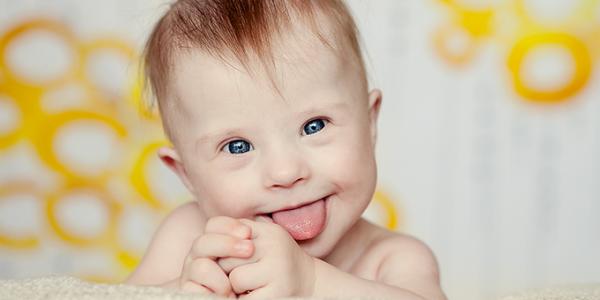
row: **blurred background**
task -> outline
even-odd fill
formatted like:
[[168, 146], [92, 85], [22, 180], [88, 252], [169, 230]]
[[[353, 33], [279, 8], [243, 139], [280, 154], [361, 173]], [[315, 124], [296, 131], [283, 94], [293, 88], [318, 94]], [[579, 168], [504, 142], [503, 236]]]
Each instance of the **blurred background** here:
[[[600, 56], [600, 0], [377, 0], [348, 0], [362, 34], [369, 64], [371, 85], [382, 89], [384, 95], [378, 145], [379, 187], [365, 217], [388, 228], [413, 234], [429, 244], [439, 259], [443, 286], [450, 299], [489, 299], [519, 290], [552, 285], [600, 281], [600, 83], [598, 60]], [[164, 1], [0, 0], [0, 279], [65, 274], [101, 282], [119, 282], [137, 265], [155, 228], [169, 210], [191, 198], [181, 184], [158, 160], [154, 151], [165, 142], [156, 113], [143, 111], [138, 58], [149, 30], [169, 5]]]

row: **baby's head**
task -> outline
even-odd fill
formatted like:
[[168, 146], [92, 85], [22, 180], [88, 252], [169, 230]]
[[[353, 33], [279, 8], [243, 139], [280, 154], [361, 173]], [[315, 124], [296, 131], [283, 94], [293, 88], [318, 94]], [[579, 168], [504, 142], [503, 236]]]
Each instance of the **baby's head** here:
[[359, 218], [371, 199], [376, 184], [376, 169], [374, 151], [376, 136], [376, 123], [381, 97], [379, 90], [368, 92], [365, 72], [354, 23], [345, 5], [340, 1], [222, 0], [183, 0], [175, 3], [157, 25], [148, 41], [145, 55], [146, 73], [159, 107], [165, 130], [174, 146], [160, 149], [159, 156], [179, 177], [196, 198], [205, 217], [223, 215], [239, 218], [270, 217], [289, 232], [308, 253], [317, 257], [324, 257]]

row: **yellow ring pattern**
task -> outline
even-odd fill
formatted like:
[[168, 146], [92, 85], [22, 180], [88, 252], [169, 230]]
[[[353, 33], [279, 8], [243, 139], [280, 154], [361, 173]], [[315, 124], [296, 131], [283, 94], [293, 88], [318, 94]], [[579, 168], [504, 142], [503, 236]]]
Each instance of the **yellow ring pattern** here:
[[154, 155], [156, 155], [156, 151], [162, 146], [166, 146], [168, 142], [160, 141], [151, 143], [144, 148], [141, 153], [132, 170], [130, 179], [133, 186], [136, 190], [149, 205], [153, 208], [159, 210], [165, 209], [163, 204], [151, 191], [147, 179], [146, 175], [148, 173], [146, 169], [148, 160]]
[[[53, 115], [48, 116], [44, 122], [44, 126], [40, 126], [35, 143], [40, 158], [50, 167], [54, 170], [61, 173], [68, 179], [77, 179], [83, 175], [75, 172], [70, 169], [60, 161], [54, 152], [52, 145], [58, 130], [70, 122], [82, 120], [90, 120], [99, 122], [107, 125], [116, 132], [119, 137], [124, 138], [127, 134], [125, 127], [120, 124], [114, 119], [107, 116], [96, 113], [85, 111], [79, 111], [74, 110], [70, 111], [66, 111]], [[108, 174], [104, 174], [106, 177]]]
[[[76, 54], [80, 53], [78, 43], [70, 30], [62, 24], [48, 19], [33, 19], [33, 20], [22, 23], [14, 27], [0, 38], [0, 70], [2, 70], [6, 81], [13, 84], [18, 83], [29, 88], [51, 88], [63, 84], [73, 78], [75, 71], [74, 67], [70, 69], [59, 78], [55, 78], [46, 82], [38, 83], [28, 82], [27, 78], [22, 78], [11, 70], [6, 61], [6, 51], [11, 42], [20, 36], [31, 31], [38, 30], [47, 31], [56, 35], [74, 50], [73, 53]], [[76, 56], [74, 66], [79, 65], [80, 56]]]
[[[592, 64], [590, 54], [585, 46], [581, 41], [567, 33], [553, 32], [538, 34], [526, 37], [517, 42], [509, 55], [508, 62], [508, 67], [511, 73], [515, 90], [527, 100], [538, 103], [556, 103], [564, 101], [574, 95], [584, 87], [590, 77]], [[521, 68], [528, 53], [541, 45], [552, 45], [562, 47], [570, 53], [574, 62], [575, 70], [574, 74], [570, 81], [552, 90], [540, 90], [526, 85], [521, 74]]]
[[[600, 0], [577, 0], [573, 10], [560, 20], [554, 20], [547, 22], [535, 18], [528, 12], [526, 0], [518, 0], [502, 1], [491, 4], [479, 9], [468, 7], [457, 0], [437, 0], [449, 9], [451, 22], [440, 26], [433, 35], [435, 50], [442, 59], [451, 65], [463, 66], [470, 62], [476, 54], [478, 43], [484, 37], [500, 45], [506, 45], [510, 48], [505, 52], [509, 53], [507, 60], [515, 92], [526, 101], [541, 104], [558, 104], [573, 98], [588, 82], [593, 66], [592, 56], [600, 55], [600, 19], [597, 15], [600, 10]], [[573, 59], [575, 67], [575, 73], [569, 81], [563, 85], [550, 90], [540, 90], [526, 85], [521, 74], [522, 63], [527, 54], [537, 47], [543, 45], [548, 45], [561, 47], [567, 50]], [[467, 32], [472, 40], [463, 53], [452, 53], [446, 48], [446, 44], [450, 37], [460, 30]]]
[[[50, 226], [59, 238], [71, 245], [80, 247], [103, 246], [114, 244], [116, 239], [117, 221], [122, 210], [121, 205], [100, 187], [80, 182], [72, 182], [59, 192], [48, 196], [46, 204], [46, 213]], [[107, 226], [102, 233], [94, 237], [87, 237], [79, 236], [71, 232], [66, 228], [63, 227], [58, 219], [57, 212], [57, 207], [66, 195], [77, 192], [93, 193], [101, 202], [109, 213], [109, 221]]]
[[[34, 235], [21, 237], [12, 237], [8, 235], [2, 233], [0, 229], [0, 246], [18, 250], [24, 250], [33, 249], [39, 247], [40, 243], [39, 237]], [[0, 187], [0, 201], [4, 198], [14, 195], [26, 194], [30, 194], [42, 200], [40, 193], [35, 190], [37, 189], [32, 189], [32, 183], [19, 182], [15, 183], [5, 184]]]
[[398, 211], [396, 207], [395, 202], [385, 193], [379, 189], [374, 192], [373, 201], [381, 206], [384, 210], [386, 214], [385, 227], [388, 229], [393, 231], [398, 229], [402, 226], [399, 224], [399, 220]]

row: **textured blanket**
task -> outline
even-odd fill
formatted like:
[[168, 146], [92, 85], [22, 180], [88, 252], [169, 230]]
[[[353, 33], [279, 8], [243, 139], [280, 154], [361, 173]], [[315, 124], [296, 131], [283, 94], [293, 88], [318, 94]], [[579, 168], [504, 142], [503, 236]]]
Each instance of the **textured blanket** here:
[[73, 277], [61, 276], [50, 276], [46, 277], [16, 280], [4, 280], [0, 281], [0, 299], [25, 299], [29, 300], [48, 299], [116, 299], [176, 299], [180, 300], [195, 299], [217, 299], [213, 297], [201, 297], [188, 293], [173, 291], [156, 287], [143, 287], [120, 284], [116, 285], [112, 284], [100, 284], [87, 282]]
[[[63, 276], [49, 276], [47, 277], [13, 280], [0, 280], [0, 300], [11, 299], [39, 300], [43, 299], [56, 300], [74, 300], [119, 299], [142, 300], [153, 300], [157, 299], [164, 300], [180, 300], [227, 299], [218, 297], [181, 292], [155, 287], [137, 286], [121, 284], [101, 284], [84, 281], [73, 277]], [[284, 298], [290, 300], [299, 298]]]
[[501, 298], [501, 300], [600, 300], [600, 283], [594, 283], [596, 284], [574, 285], [541, 289], [516, 293], [512, 295]]
[[[180, 292], [154, 287], [144, 287], [120, 284], [100, 284], [87, 282], [73, 277], [61, 276], [50, 276], [37, 278], [14, 280], [0, 280], [0, 299], [24, 299], [28, 300], [47, 299], [80, 299], [84, 300], [105, 299], [162, 299], [175, 299], [182, 300], [193, 299], [197, 300], [208, 299], [223, 299], [210, 296], [200, 296], [195, 294]], [[501, 298], [501, 300], [600, 300], [600, 283], [596, 284], [551, 288], [519, 293]]]

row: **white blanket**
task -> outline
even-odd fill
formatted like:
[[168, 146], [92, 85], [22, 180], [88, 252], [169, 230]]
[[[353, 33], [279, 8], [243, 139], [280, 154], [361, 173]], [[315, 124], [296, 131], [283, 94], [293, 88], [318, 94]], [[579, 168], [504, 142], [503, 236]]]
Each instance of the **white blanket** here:
[[[130, 299], [134, 300], [141, 299], [157, 299], [166, 300], [175, 299], [182, 300], [223, 299], [211, 296], [200, 296], [196, 294], [181, 292], [154, 287], [147, 287], [118, 284], [100, 284], [87, 282], [73, 277], [61, 276], [49, 276], [45, 277], [15, 280], [0, 280], [0, 299], [22, 299], [27, 300], [50, 299], [80, 299], [84, 300], [107, 299]], [[550, 288], [518, 293], [501, 298], [503, 300], [600, 300], [600, 283], [595, 284]]]
[[173, 291], [156, 287], [144, 287], [120, 284], [116, 285], [112, 284], [100, 284], [87, 282], [73, 277], [61, 276], [50, 276], [45, 277], [15, 280], [4, 280], [0, 281], [0, 299], [22, 299], [26, 300], [49, 299], [140, 299], [176, 299], [180, 300], [195, 299], [216, 299], [213, 297], [201, 297], [188, 293]]
[[561, 286], [560, 286], [534, 290], [521, 292], [501, 298], [501, 300], [600, 300], [600, 283], [595, 283], [593, 284]]
[[[64, 300], [76, 299], [81, 300], [111, 299], [152, 300], [156, 299], [165, 300], [182, 300], [227, 299], [214, 296], [204, 295], [183, 292], [155, 287], [126, 285], [124, 284], [101, 284], [84, 281], [73, 277], [63, 276], [48, 276], [36, 278], [8, 280], [0, 280], [0, 300], [10, 299], [27, 300]], [[290, 300], [299, 298], [284, 298]]]

